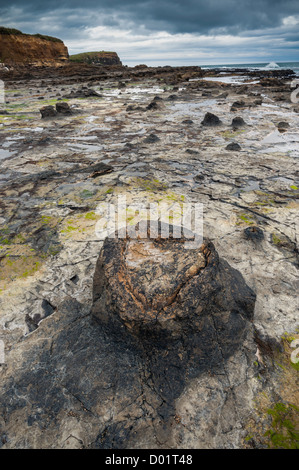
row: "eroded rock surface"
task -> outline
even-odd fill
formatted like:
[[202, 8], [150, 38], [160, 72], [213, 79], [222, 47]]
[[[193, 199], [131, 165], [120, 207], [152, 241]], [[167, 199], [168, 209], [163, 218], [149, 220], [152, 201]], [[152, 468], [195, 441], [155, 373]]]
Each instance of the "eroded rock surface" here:
[[[14, 67], [0, 70], [1, 79], [5, 81], [6, 101], [0, 113], [0, 339], [5, 345], [5, 362], [1, 367], [1, 442], [4, 447], [131, 447], [216, 448], [264, 447], [268, 445], [264, 434], [272, 424], [267, 410], [280, 402], [298, 405], [298, 372], [290, 360], [292, 339], [298, 337], [298, 147], [298, 107], [290, 101], [292, 75], [280, 72], [235, 72], [236, 83], [222, 83], [223, 69], [215, 81], [215, 72], [203, 71], [196, 67], [112, 67], [73, 64], [55, 68]], [[205, 336], [204, 329], [197, 337], [190, 326], [188, 339], [172, 326], [180, 324], [178, 319], [155, 324], [168, 340], [168, 348], [157, 345], [148, 353], [145, 341], [140, 341], [138, 321], [130, 331], [123, 320], [127, 312], [95, 320], [90, 313], [93, 306], [93, 278], [103, 241], [97, 237], [95, 228], [101, 217], [98, 207], [107, 203], [117, 204], [118, 195], [126, 196], [128, 205], [167, 202], [171, 208], [183, 203], [202, 203], [204, 208], [204, 236], [208, 236], [220, 257], [213, 284], [221, 289], [225, 284], [225, 261], [229, 264], [227, 280], [235, 279], [232, 268], [239, 272], [256, 297], [252, 324], [241, 312], [244, 307], [238, 303], [236, 316], [227, 317], [228, 324], [235, 324], [237, 333], [234, 343], [226, 324], [216, 341], [216, 323], [211, 325], [210, 362], [200, 355]], [[62, 99], [69, 104], [72, 114], [60, 114], [50, 119], [41, 119], [40, 106], [56, 106]], [[158, 280], [134, 284], [138, 294], [159, 303]], [[202, 318], [216, 320], [226, 301], [229, 306], [239, 297], [216, 296], [211, 289], [215, 310]], [[136, 253], [144, 253], [136, 241], [131, 241], [127, 260], [130, 279], [134, 279]], [[214, 127], [200, 125], [208, 111], [218, 116], [223, 125]], [[184, 264], [199, 267], [190, 252], [176, 271], [181, 282], [185, 277]], [[190, 303], [181, 324], [196, 326]], [[165, 268], [163, 297], [171, 297], [170, 292], [176, 285], [169, 285]], [[238, 142], [242, 149], [236, 153], [225, 149], [230, 142]], [[247, 124], [239, 128], [231, 125], [235, 115]], [[259, 78], [270, 76], [280, 80], [261, 85]], [[104, 318], [114, 318], [119, 328], [111, 328]], [[141, 263], [144, 281], [151, 270]], [[192, 275], [180, 295], [196, 281]], [[245, 103], [235, 112], [230, 107], [236, 102]], [[128, 221], [134, 217], [134, 212], [128, 212]], [[173, 302], [164, 308], [170, 312]], [[202, 333], [201, 345], [196, 342]]]

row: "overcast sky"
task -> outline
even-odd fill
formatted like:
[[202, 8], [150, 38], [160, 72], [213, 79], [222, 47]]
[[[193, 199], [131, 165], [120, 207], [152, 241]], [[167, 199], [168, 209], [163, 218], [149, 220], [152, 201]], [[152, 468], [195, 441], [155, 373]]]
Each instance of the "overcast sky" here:
[[0, 0], [0, 25], [16, 28], [28, 33], [41, 33], [61, 38], [71, 54], [88, 51], [105, 50], [117, 52], [124, 65], [134, 65], [142, 63], [150, 65], [203, 65], [260, 62], [278, 62], [299, 61], [299, 0], [103, 0], [49, 0], [45, 2], [41, 0]]

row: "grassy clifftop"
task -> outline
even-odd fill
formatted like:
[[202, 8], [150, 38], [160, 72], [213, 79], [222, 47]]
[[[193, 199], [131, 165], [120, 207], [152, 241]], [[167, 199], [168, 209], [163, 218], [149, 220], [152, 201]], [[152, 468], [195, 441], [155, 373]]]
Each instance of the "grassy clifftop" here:
[[24, 33], [17, 29], [12, 28], [8, 28], [1, 26], [0, 27], [0, 35], [5, 35], [24, 36], [31, 36], [46, 40], [48, 41], [55, 42], [63, 43], [64, 42], [60, 39], [55, 37], [39, 34], [34, 34], [32, 35]]

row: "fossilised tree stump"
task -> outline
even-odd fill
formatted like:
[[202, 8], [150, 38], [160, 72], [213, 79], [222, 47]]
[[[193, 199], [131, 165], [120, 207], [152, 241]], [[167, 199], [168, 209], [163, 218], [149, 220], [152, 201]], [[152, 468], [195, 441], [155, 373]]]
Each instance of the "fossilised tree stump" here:
[[93, 316], [110, 330], [120, 334], [129, 332], [145, 346], [166, 348], [168, 344], [179, 341], [204, 349], [204, 355], [213, 349], [213, 343], [217, 343], [221, 350], [223, 357], [228, 357], [241, 342], [248, 324], [253, 318], [255, 294], [246, 284], [241, 274], [218, 256], [213, 243], [205, 239], [200, 249], [184, 249], [185, 238], [137, 238], [126, 238], [106, 238], [96, 266], [93, 290], [94, 295], [92, 311]]

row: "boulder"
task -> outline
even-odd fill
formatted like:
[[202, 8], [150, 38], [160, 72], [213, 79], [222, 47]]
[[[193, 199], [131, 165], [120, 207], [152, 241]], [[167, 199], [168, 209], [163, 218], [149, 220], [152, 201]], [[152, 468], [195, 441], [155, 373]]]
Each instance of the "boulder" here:
[[155, 143], [161, 140], [160, 139], [156, 134], [151, 133], [148, 137], [145, 138], [143, 142], [149, 144]]
[[[185, 238], [147, 238], [106, 239], [99, 256], [94, 275], [92, 310], [68, 296], [57, 306], [45, 299], [39, 302], [34, 316], [27, 319], [32, 331], [7, 352], [5, 367], [0, 368], [1, 380], [0, 403], [0, 445], [3, 449], [18, 448], [87, 448], [110, 449], [153, 448], [177, 448], [175, 434], [179, 411], [178, 401], [187, 396], [188, 407], [194, 402], [200, 416], [192, 425], [179, 427], [179, 442], [187, 442], [202, 422], [205, 430], [211, 426], [214, 436], [214, 428], [235, 414], [235, 395], [224, 411], [222, 401], [228, 402], [229, 398], [219, 387], [234, 391], [227, 375], [226, 364], [231, 356], [248, 349], [247, 338], [251, 333], [255, 294], [246, 284], [241, 274], [218, 256], [213, 244], [206, 239], [198, 249], [191, 250], [185, 249]], [[197, 389], [190, 400], [188, 394], [196, 381]], [[239, 379], [239, 363], [236, 355], [235, 374]]]
[[71, 109], [68, 104], [69, 103], [63, 102], [57, 102], [56, 105], [56, 109], [57, 113], [63, 114], [65, 115], [69, 115], [73, 114], [72, 110]]
[[155, 110], [159, 109], [159, 106], [157, 102], [155, 101], [157, 100], [153, 100], [146, 108], [148, 110]]
[[179, 99], [177, 95], [173, 94], [171, 95], [167, 98], [169, 101], [174, 101]]
[[55, 110], [54, 106], [48, 105], [50, 106], [44, 106], [44, 107], [40, 109], [41, 116], [42, 118], [46, 118], [55, 117], [57, 115], [57, 111]]
[[278, 129], [288, 129], [290, 126], [288, 122], [282, 121], [278, 123], [277, 126]]
[[233, 118], [232, 123], [233, 124], [231, 124], [233, 128], [237, 128], [245, 126], [246, 124], [243, 119], [243, 118], [238, 116], [238, 117]]
[[242, 100], [238, 100], [233, 103], [231, 107], [231, 111], [236, 111], [240, 109], [242, 109], [246, 107], [246, 103]]
[[231, 143], [226, 146], [226, 150], [233, 151], [237, 151], [241, 150], [241, 146], [237, 143], [235, 142], [233, 142]]
[[[186, 249], [186, 237], [175, 238], [173, 227], [160, 223], [156, 238], [151, 238], [150, 227], [143, 227], [137, 239], [134, 230], [126, 234], [126, 238], [118, 238], [119, 234], [115, 233], [115, 238], [106, 238], [97, 263], [94, 278], [92, 315], [101, 323], [110, 329], [126, 335], [132, 335], [140, 341], [144, 347], [168, 349], [168, 343], [176, 342], [178, 348], [183, 346], [188, 349], [199, 348], [201, 357], [211, 364], [215, 357], [213, 352], [221, 348], [224, 357], [229, 357], [242, 337], [248, 322], [252, 321], [255, 298], [255, 294], [246, 284], [240, 273], [219, 257], [213, 243], [206, 238], [200, 247], [195, 249]], [[162, 228], [166, 229], [166, 235], [161, 232]]]
[[94, 90], [89, 88], [84, 87], [86, 88], [81, 87], [83, 88], [76, 90], [72, 90], [71, 93], [68, 94], [63, 96], [63, 98], [68, 99], [78, 98], [97, 97], [101, 97], [103, 96]]
[[221, 120], [215, 115], [213, 113], [207, 112], [205, 115], [204, 120], [200, 123], [204, 126], [211, 127], [218, 126], [222, 124]]

